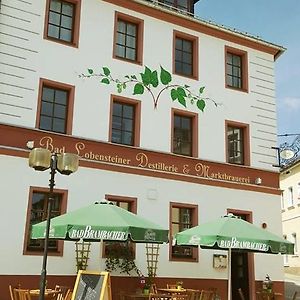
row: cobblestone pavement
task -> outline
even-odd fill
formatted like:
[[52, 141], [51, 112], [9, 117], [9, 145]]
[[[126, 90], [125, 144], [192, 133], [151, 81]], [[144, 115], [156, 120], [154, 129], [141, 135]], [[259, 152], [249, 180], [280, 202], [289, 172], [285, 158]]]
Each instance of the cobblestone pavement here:
[[299, 292], [298, 293], [297, 296], [297, 300], [300, 300], [300, 276], [289, 274], [285, 273], [285, 299], [287, 300], [291, 300], [295, 291]]

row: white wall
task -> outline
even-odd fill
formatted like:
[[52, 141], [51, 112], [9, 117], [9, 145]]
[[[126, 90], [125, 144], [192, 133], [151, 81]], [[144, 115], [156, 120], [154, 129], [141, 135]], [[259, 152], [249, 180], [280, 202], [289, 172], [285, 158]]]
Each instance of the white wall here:
[[[108, 141], [110, 95], [117, 92], [112, 85], [108, 86], [100, 85], [99, 80], [84, 80], [77, 77], [89, 67], [101, 71], [101, 66], [108, 66], [117, 78], [129, 74], [138, 74], [144, 67], [112, 59], [114, 10], [133, 15], [132, 11], [98, 0], [82, 1], [80, 36], [79, 48], [74, 48], [43, 39], [45, 0], [36, 1], [30, 6], [24, 2], [9, 0], [10, 6], [17, 6], [21, 9], [13, 12], [21, 19], [13, 19], [5, 16], [5, 13], [11, 13], [12, 9], [8, 6], [3, 5], [2, 22], [8, 26], [0, 25], [3, 31], [9, 33], [0, 37], [6, 45], [2, 45], [5, 55], [0, 56], [5, 65], [1, 65], [0, 81], [6, 83], [0, 87], [4, 94], [0, 106], [0, 122], [34, 128], [36, 116], [38, 87], [39, 77], [54, 80], [76, 86], [74, 112], [73, 135], [96, 140]], [[173, 75], [175, 83], [191, 85], [196, 92], [201, 85], [206, 86], [206, 95], [221, 104], [217, 108], [208, 100], [205, 113], [199, 112], [199, 147], [200, 158], [214, 161], [225, 162], [225, 120], [239, 121], [250, 125], [251, 151], [251, 165], [257, 168], [273, 170], [272, 164], [276, 164], [276, 152], [270, 148], [276, 145], [276, 116], [274, 82], [274, 66], [272, 56], [256, 50], [231, 43], [141, 14], [134, 12], [134, 16], [144, 20], [144, 64], [156, 70], [161, 65], [171, 72], [172, 61], [173, 29], [183, 31], [199, 37], [199, 82]], [[158, 109], [154, 110], [152, 100], [148, 94], [137, 97], [128, 92], [121, 95], [142, 100], [141, 148], [170, 152], [170, 139], [171, 107], [183, 108], [177, 103], [173, 103], [167, 94], [163, 95], [158, 105]], [[239, 48], [248, 52], [249, 66], [249, 93], [238, 92], [224, 88], [224, 45]], [[189, 110], [198, 112], [196, 108], [189, 106]], [[210, 138], [213, 131], [214, 139]], [[7, 4], [8, 0], [2, 1]]]
[[[263, 222], [268, 223], [268, 230], [281, 236], [281, 227], [278, 221], [278, 212], [280, 208], [280, 197], [253, 192], [208, 186], [182, 182], [100, 170], [80, 167], [77, 172], [69, 176], [56, 175], [56, 189], [68, 189], [68, 198], [67, 211], [71, 211], [103, 199], [106, 193], [122, 196], [137, 197], [137, 213], [141, 216], [152, 220], [165, 228], [169, 228], [169, 202], [176, 202], [197, 204], [199, 209], [199, 224], [225, 215], [228, 208], [253, 211], [253, 223], [260, 227]], [[40, 274], [42, 256], [23, 255], [24, 234], [29, 191], [29, 186], [47, 187], [49, 176], [48, 172], [37, 172], [27, 166], [27, 159], [0, 155], [0, 169], [5, 171], [5, 183], [1, 188], [2, 200], [5, 204], [5, 214], [0, 220], [1, 257], [0, 255], [1, 274]], [[181, 277], [200, 278], [226, 278], [227, 270], [217, 271], [212, 268], [213, 253], [225, 253], [221, 251], [207, 250], [201, 250], [198, 263], [170, 262], [168, 258], [168, 245], [163, 245], [160, 251], [158, 275], [172, 277], [179, 273]], [[48, 274], [75, 274], [75, 244], [71, 242], [64, 242], [64, 257], [48, 257]], [[263, 279], [267, 270], [273, 280], [282, 280], [282, 266], [278, 255], [267, 255], [255, 254], [255, 273], [256, 279]], [[104, 261], [101, 257], [100, 243], [93, 243], [89, 269], [104, 270]], [[144, 245], [137, 245], [137, 265], [146, 274]], [[156, 190], [157, 198], [153, 200], [147, 197], [149, 190]], [[6, 258], [13, 257], [13, 263]], [[22, 175], [22, 180], [18, 178]]]

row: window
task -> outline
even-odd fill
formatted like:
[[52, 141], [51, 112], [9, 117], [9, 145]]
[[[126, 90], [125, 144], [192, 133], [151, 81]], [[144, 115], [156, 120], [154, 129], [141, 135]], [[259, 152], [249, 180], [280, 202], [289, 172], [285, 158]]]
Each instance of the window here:
[[159, 2], [167, 5], [170, 6], [177, 8], [183, 11], [191, 12], [191, 9], [190, 0], [159, 0]]
[[[44, 248], [44, 240], [30, 239], [31, 233], [31, 229], [32, 225], [46, 220], [47, 216], [47, 212], [48, 200], [49, 194], [48, 189], [31, 187], [30, 191], [28, 207], [25, 238], [24, 245], [24, 254], [32, 255], [33, 254], [38, 254], [42, 255]], [[62, 214], [66, 212], [67, 191], [63, 190], [54, 190], [54, 199], [52, 203], [51, 210], [51, 218], [55, 217]], [[49, 255], [62, 255], [63, 247], [63, 241], [59, 242], [55, 240], [50, 239], [48, 245]]]
[[143, 38], [143, 20], [139, 19], [120, 13], [116, 12], [115, 17], [115, 28], [114, 47], [114, 51], [113, 55], [115, 58], [122, 59], [140, 64], [142, 64]]
[[[197, 213], [199, 208], [195, 205], [176, 203], [170, 203], [170, 233], [173, 238], [176, 233], [180, 232], [186, 229], [196, 226], [198, 223], [198, 218]], [[198, 261], [198, 248], [187, 246], [170, 245], [171, 249], [170, 254], [170, 260], [181, 260]]]
[[[107, 195], [106, 194], [105, 199], [113, 203], [113, 204], [133, 213], [137, 214], [137, 198], [111, 195]], [[109, 253], [113, 253], [112, 252], [121, 254], [123, 253], [122, 249], [129, 247], [131, 251], [133, 256], [135, 256], [135, 244], [129, 241], [127, 242], [113, 242], [107, 241], [103, 243], [103, 257], [107, 257]]]
[[174, 73], [180, 75], [193, 78], [198, 80], [198, 38], [181, 32], [174, 31], [174, 51], [173, 55], [174, 59]]
[[140, 101], [135, 100], [122, 97], [114, 97], [113, 95], [111, 103], [111, 119], [110, 134], [109, 134], [111, 142], [121, 144], [135, 146], [139, 146], [140, 136]]
[[173, 109], [172, 112], [172, 147], [171, 152], [182, 155], [189, 156], [198, 157], [198, 119], [196, 114]]
[[248, 92], [248, 79], [247, 56], [247, 52], [229, 47], [225, 46], [226, 72], [226, 87], [244, 91]]
[[44, 34], [45, 38], [64, 43], [78, 47], [79, 33], [80, 12], [81, 0], [47, 0], [46, 21]]
[[74, 97], [74, 87], [68, 85], [55, 82], [43, 79], [40, 80], [39, 99], [38, 103], [37, 116], [36, 127], [40, 129], [54, 132], [61, 133], [71, 134], [72, 128], [73, 109]]
[[[283, 255], [284, 266], [289, 266], [288, 257], [288, 255], [284, 254], [286, 255]], [[287, 235], [283, 235], [283, 237], [286, 241], [287, 239]]]
[[288, 207], [292, 207], [294, 204], [293, 191], [293, 187], [289, 187], [288, 189], [288, 193], [287, 197], [288, 197], [287, 201], [287, 205]]
[[294, 231], [294, 233], [292, 233], [292, 243], [294, 243], [294, 252], [296, 256], [298, 253], [297, 239], [297, 235]]
[[240, 123], [226, 121], [226, 138], [227, 146], [226, 144], [227, 152], [227, 162], [234, 164], [246, 165], [250, 165], [249, 134], [249, 129], [248, 125]]
[[298, 189], [297, 193], [298, 191], [298, 201], [300, 201], [300, 182], [299, 181], [297, 187]]

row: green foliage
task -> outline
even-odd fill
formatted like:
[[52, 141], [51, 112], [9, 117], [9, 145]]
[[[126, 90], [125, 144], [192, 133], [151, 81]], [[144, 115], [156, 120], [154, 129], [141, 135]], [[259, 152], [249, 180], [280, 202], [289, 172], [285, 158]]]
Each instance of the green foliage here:
[[131, 245], [128, 243], [110, 242], [112, 243], [107, 243], [105, 247], [106, 258], [105, 265], [105, 270], [109, 272], [115, 271], [119, 271], [121, 273], [125, 273], [129, 275], [131, 274], [131, 270], [132, 271], [136, 272], [139, 277], [141, 273], [140, 271], [137, 267], [134, 260], [134, 251]]
[[[153, 100], [154, 108], [157, 108], [158, 102], [161, 96], [164, 91], [169, 91], [171, 99], [174, 101], [178, 101], [178, 103], [186, 108], [188, 103], [192, 105], [196, 105], [197, 108], [203, 112], [206, 106], [206, 100], [211, 100], [215, 106], [219, 105], [215, 101], [209, 98], [204, 98], [203, 95], [205, 88], [204, 86], [200, 87], [197, 94], [192, 92], [189, 85], [172, 84], [172, 77], [170, 73], [161, 66], [159, 71], [150, 69], [149, 67], [145, 66], [144, 71], [137, 76], [133, 74], [124, 76], [125, 80], [116, 79], [112, 77], [110, 69], [107, 67], [102, 67], [103, 73], [97, 74], [94, 73], [93, 69], [88, 69], [86, 74], [81, 74], [80, 77], [87, 78], [99, 76], [101, 79], [100, 83], [108, 85], [112, 83], [116, 85], [116, 90], [120, 93], [127, 89], [129, 85], [133, 85], [133, 95], [143, 95], [145, 91], [149, 93]], [[153, 89], [159, 88], [160, 85], [160, 89], [155, 96]]]

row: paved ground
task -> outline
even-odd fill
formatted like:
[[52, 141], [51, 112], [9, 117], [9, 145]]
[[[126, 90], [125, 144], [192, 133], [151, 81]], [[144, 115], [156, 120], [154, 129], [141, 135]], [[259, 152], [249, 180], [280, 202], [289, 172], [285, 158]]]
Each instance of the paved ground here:
[[285, 299], [287, 300], [291, 300], [293, 295], [295, 291], [298, 291], [297, 298], [297, 300], [300, 300], [300, 276], [293, 275], [291, 274], [285, 273]]

